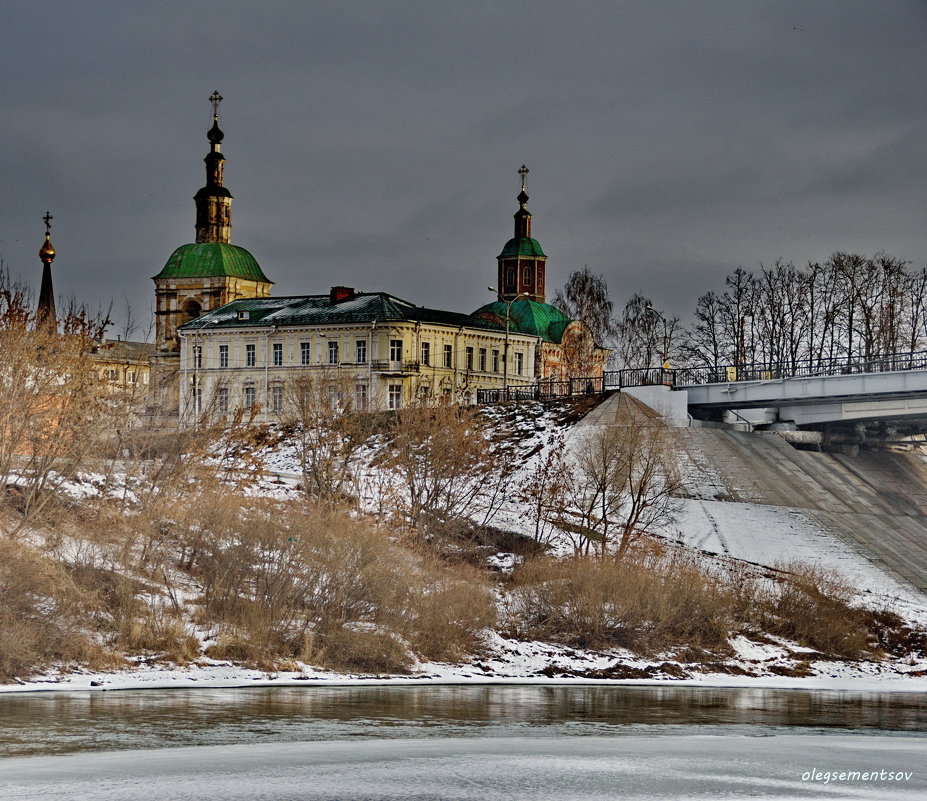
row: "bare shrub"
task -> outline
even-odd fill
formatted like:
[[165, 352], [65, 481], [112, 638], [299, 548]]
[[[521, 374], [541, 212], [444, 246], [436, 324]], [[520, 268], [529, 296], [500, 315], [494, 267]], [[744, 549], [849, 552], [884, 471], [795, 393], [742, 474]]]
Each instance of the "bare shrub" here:
[[141, 615], [131, 620], [124, 620], [114, 640], [113, 646], [128, 654], [153, 654], [178, 664], [185, 664], [198, 658], [200, 654], [199, 640], [187, 631], [183, 618], [176, 613], [165, 609], [159, 603], [144, 609]]
[[7, 534], [14, 535], [30, 520], [36, 519], [58, 499], [60, 486], [85, 465], [97, 442], [108, 434], [110, 421], [121, 413], [122, 398], [107, 391], [87, 353], [93, 342], [86, 331], [63, 336], [44, 326], [32, 327], [29, 321], [0, 315], [0, 482], [4, 486], [16, 485], [15, 493], [4, 493], [2, 501], [13, 502], [19, 516], [17, 525]]
[[[185, 528], [184, 552], [190, 555], [184, 566], [203, 584], [203, 615], [223, 625], [219, 643], [210, 650], [210, 654], [246, 654], [249, 661], [270, 660], [275, 656], [315, 661], [345, 669], [358, 650], [354, 644], [366, 639], [371, 649], [361, 662], [351, 663], [358, 671], [376, 662], [378, 670], [411, 662], [413, 652], [436, 658], [455, 658], [468, 652], [486, 622], [490, 622], [491, 597], [474, 573], [453, 580], [389, 538], [365, 520], [327, 506], [257, 503], [236, 506], [227, 502], [217, 516]], [[397, 657], [399, 646], [408, 649], [402, 660]], [[469, 607], [461, 598], [470, 597]]]
[[294, 430], [302, 477], [301, 486], [309, 496], [326, 503], [342, 502], [357, 491], [357, 452], [369, 437], [375, 425], [375, 417], [364, 410], [354, 410], [356, 379], [337, 370], [320, 368], [300, 374], [285, 385], [286, 413], [284, 418]]
[[546, 559], [534, 560], [516, 571], [514, 586], [509, 594], [507, 619], [503, 622], [510, 634], [524, 638], [539, 638], [580, 647], [624, 647], [646, 651], [681, 643], [711, 647], [724, 646], [731, 625], [729, 597], [722, 584], [692, 561], [655, 554], [644, 554], [618, 562], [580, 557], [562, 561]]
[[447, 565], [434, 564], [420, 575], [417, 584], [410, 588], [408, 607], [403, 628], [415, 651], [423, 658], [434, 660], [457, 661], [480, 650], [483, 631], [497, 624], [497, 610], [493, 596], [479, 574], [463, 565], [456, 565], [451, 576]]
[[421, 537], [426, 537], [433, 524], [467, 516], [476, 509], [480, 495], [498, 478], [491, 449], [485, 435], [484, 422], [477, 410], [468, 407], [440, 404], [436, 406], [415, 406], [399, 410], [394, 417], [380, 466], [389, 469], [397, 478], [398, 485], [392, 501], [401, 513], [400, 520]]
[[555, 522], [562, 519], [567, 502], [567, 495], [570, 484], [568, 464], [564, 452], [564, 436], [558, 433], [548, 444], [546, 452], [538, 461], [536, 468], [528, 472], [517, 485], [516, 496], [524, 509], [522, 516], [530, 521], [533, 531], [533, 539], [542, 545], [548, 545], [556, 530]]
[[668, 428], [658, 417], [647, 413], [633, 399], [623, 398], [614, 420], [594, 428], [585, 435], [574, 452], [575, 470], [566, 474], [567, 486], [563, 493], [567, 503], [556, 523], [574, 536], [575, 547], [584, 554], [594, 552], [601, 556], [612, 555], [618, 558], [625, 556], [632, 544], [645, 534], [653, 533], [674, 519], [674, 497], [682, 484]]
[[413, 663], [408, 646], [393, 633], [386, 631], [346, 628], [320, 636], [320, 647], [316, 654], [319, 661], [328, 667], [337, 670], [370, 673], [408, 673]]
[[781, 567], [779, 579], [755, 608], [755, 622], [766, 631], [793, 640], [803, 646], [814, 648], [827, 655], [856, 658], [868, 650], [872, 650], [865, 612], [851, 605], [853, 589], [837, 574], [817, 566], [795, 563], [790, 563]]
[[89, 661], [101, 656], [101, 651], [86, 635], [88, 620], [82, 609], [82, 594], [70, 579], [66, 571], [53, 561], [42, 557], [34, 548], [0, 539], [0, 679], [8, 680], [46, 666], [50, 663], [76, 660]]

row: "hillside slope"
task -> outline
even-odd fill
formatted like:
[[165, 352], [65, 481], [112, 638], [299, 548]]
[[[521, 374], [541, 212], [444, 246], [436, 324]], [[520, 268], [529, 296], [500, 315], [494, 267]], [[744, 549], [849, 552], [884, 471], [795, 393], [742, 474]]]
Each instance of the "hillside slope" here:
[[[676, 429], [680, 450], [688, 471], [688, 509], [691, 515], [693, 501], [714, 509], [730, 503], [778, 507], [778, 515], [804, 519], [835, 538], [886, 573], [923, 593], [927, 591], [927, 465], [915, 454], [862, 450], [857, 457], [797, 450], [776, 435], [701, 428]], [[784, 550], [779, 557], [786, 561], [793, 555]]]

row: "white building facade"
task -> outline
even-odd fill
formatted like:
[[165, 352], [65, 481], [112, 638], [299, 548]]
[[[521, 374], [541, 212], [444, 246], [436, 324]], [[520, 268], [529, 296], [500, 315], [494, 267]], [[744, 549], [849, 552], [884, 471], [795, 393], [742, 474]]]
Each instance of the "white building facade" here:
[[322, 377], [338, 394], [342, 404], [355, 409], [395, 409], [415, 403], [431, 403], [441, 400], [466, 404], [475, 402], [477, 390], [528, 387], [538, 383], [540, 337], [509, 330], [496, 322], [452, 312], [419, 307], [386, 293], [357, 293], [346, 287], [336, 287], [327, 295], [237, 300], [180, 326], [180, 418], [187, 425], [207, 414], [219, 417], [243, 411], [258, 421], [284, 421], [292, 414], [288, 403], [294, 381], [312, 375]]

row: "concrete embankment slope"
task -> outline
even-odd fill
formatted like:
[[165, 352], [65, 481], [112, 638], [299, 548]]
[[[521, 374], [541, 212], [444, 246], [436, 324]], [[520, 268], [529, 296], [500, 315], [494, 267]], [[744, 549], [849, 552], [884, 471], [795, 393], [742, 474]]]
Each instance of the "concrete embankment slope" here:
[[[889, 576], [927, 595], [927, 464], [916, 454], [862, 449], [857, 457], [797, 450], [774, 433], [750, 433], [714, 428], [689, 428], [683, 409], [672, 409], [676, 394], [647, 387], [642, 399], [634, 398], [635, 391], [616, 393], [591, 412], [579, 425], [584, 428], [618, 423], [621, 418], [643, 420], [661, 415], [677, 425], [672, 432], [686, 480], [684, 505], [689, 513], [680, 523], [691, 530], [679, 533], [694, 546], [747, 559], [801, 560], [823, 545], [815, 541], [814, 530], [821, 530], [845, 545], [847, 554], [853, 553]], [[713, 530], [707, 537], [691, 531], [701, 525]], [[804, 518], [813, 524], [807, 530], [797, 523]]]
[[674, 431], [689, 474], [694, 498], [796, 508], [824, 530], [841, 539], [885, 571], [927, 594], [927, 465], [914, 453], [863, 451], [856, 457], [797, 450], [774, 434], [747, 433], [707, 428], [678, 428]]

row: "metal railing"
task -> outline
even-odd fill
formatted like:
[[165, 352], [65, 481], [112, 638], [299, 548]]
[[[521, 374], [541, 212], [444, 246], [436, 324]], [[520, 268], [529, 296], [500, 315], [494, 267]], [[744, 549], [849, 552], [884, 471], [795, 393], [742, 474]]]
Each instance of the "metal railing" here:
[[393, 373], [412, 372], [417, 373], [420, 369], [420, 363], [416, 361], [373, 360], [370, 364], [370, 369], [377, 372]]
[[662, 385], [680, 387], [741, 381], [781, 380], [785, 378], [927, 370], [927, 351], [915, 352], [868, 357], [837, 357], [830, 359], [816, 359], [798, 360], [786, 363], [765, 363], [672, 369], [657, 368], [641, 368], [606, 371], [599, 377], [583, 377], [560, 381], [543, 381], [533, 385], [494, 389], [477, 390], [477, 403], [495, 403], [510, 400], [540, 400], [596, 394], [632, 387]]
[[600, 394], [610, 389], [606, 386], [604, 376], [597, 377], [579, 377], [561, 381], [545, 380], [532, 385], [503, 388], [477, 389], [477, 404], [525, 400], [546, 400], [569, 397]]
[[865, 357], [841, 357], [797, 360], [775, 363], [757, 363], [745, 365], [731, 365], [675, 369], [673, 382], [675, 386], [688, 386], [711, 383], [725, 383], [739, 381], [758, 381], [791, 378], [908, 371], [927, 369], [927, 351], [920, 351]]

